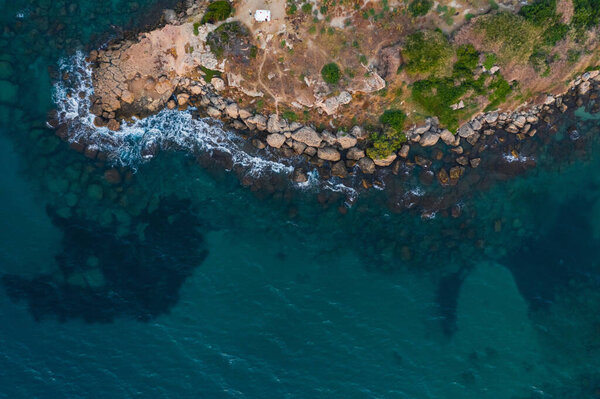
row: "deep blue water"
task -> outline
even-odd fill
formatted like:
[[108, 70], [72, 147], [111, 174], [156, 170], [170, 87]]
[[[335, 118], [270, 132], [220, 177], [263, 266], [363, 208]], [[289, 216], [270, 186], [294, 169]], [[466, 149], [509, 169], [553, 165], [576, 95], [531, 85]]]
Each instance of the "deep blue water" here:
[[[105, 179], [106, 167], [71, 149], [46, 128], [47, 111], [55, 106], [51, 98], [60, 60], [105, 42], [125, 30], [152, 20], [160, 8], [152, 1], [70, 1], [24, 0], [1, 3], [0, 59], [0, 398], [583, 398], [600, 398], [600, 277], [597, 250], [600, 243], [600, 144], [597, 119], [582, 110], [560, 124], [560, 131], [535, 153], [537, 166], [518, 176], [469, 193], [460, 202], [462, 214], [458, 219], [442, 215], [424, 221], [418, 212], [392, 212], [386, 192], [363, 193], [350, 209], [343, 206], [344, 198], [331, 192], [292, 188], [278, 194], [254, 193], [233, 174], [182, 152], [165, 152], [149, 162], [136, 165], [136, 173], [117, 167], [123, 182], [113, 185]], [[583, 137], [574, 143], [565, 131], [575, 125]]]

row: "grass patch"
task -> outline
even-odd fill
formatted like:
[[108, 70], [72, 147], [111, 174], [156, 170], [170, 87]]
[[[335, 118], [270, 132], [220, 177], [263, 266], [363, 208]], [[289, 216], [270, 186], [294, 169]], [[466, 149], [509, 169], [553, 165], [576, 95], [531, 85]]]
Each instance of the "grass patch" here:
[[287, 110], [282, 113], [282, 117], [290, 122], [296, 122], [298, 119], [298, 115], [294, 112], [290, 110]]
[[197, 22], [193, 24], [193, 34], [196, 36], [200, 35], [199, 34], [199, 28], [201, 24], [198, 22]]
[[505, 101], [512, 90], [511, 86], [502, 76], [498, 76], [490, 83], [489, 87], [492, 91], [488, 98], [490, 104], [486, 107], [485, 111], [490, 111], [496, 109], [499, 105]]
[[212, 70], [203, 66], [201, 66], [199, 67], [202, 72], [204, 72], [206, 81], [209, 82], [215, 77], [221, 77], [221, 72], [216, 70]]
[[232, 8], [229, 2], [225, 0], [218, 0], [209, 4], [205, 13], [201, 21], [202, 24], [209, 23], [213, 23], [224, 20], [228, 18], [232, 12]]
[[490, 53], [485, 55], [485, 60], [484, 58], [483, 66], [487, 69], [485, 70], [490, 70], [497, 62], [497, 58], [495, 54], [494, 53]]
[[321, 74], [325, 82], [331, 84], [336, 84], [340, 81], [341, 73], [339, 66], [335, 63], [329, 63], [322, 67]]
[[406, 71], [413, 74], [424, 73], [432, 73], [443, 69], [451, 58], [453, 54], [452, 48], [445, 35], [439, 31], [420, 31], [408, 36], [405, 45], [403, 55], [405, 59], [405, 67]]

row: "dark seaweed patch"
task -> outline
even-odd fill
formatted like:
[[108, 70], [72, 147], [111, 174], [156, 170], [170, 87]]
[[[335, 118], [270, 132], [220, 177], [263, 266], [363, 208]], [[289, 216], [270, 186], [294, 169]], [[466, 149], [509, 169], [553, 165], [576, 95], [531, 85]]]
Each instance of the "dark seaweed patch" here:
[[52, 220], [63, 232], [62, 251], [56, 258], [61, 273], [28, 279], [15, 275], [3, 275], [1, 282], [12, 301], [26, 301], [33, 316], [38, 321], [52, 316], [63, 322], [72, 319], [82, 319], [87, 322], [110, 322], [119, 317], [130, 317], [142, 321], [148, 321], [167, 312], [177, 303], [179, 290], [184, 281], [203, 261], [207, 255], [199, 229], [204, 227], [189, 209], [189, 204], [178, 201], [163, 201], [163, 205], [153, 213], [142, 216], [141, 222], [147, 224], [142, 238], [136, 234], [119, 237], [114, 229], [101, 228], [97, 224], [74, 218], [65, 219], [48, 210]]

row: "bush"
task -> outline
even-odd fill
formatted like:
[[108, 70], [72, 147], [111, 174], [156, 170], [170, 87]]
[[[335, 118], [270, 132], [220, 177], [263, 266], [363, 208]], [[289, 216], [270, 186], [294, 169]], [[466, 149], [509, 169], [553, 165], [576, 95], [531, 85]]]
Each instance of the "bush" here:
[[473, 74], [473, 70], [477, 67], [479, 60], [479, 54], [475, 48], [472, 44], [465, 44], [458, 47], [456, 51], [457, 61], [453, 68], [455, 76], [460, 77], [471, 77]]
[[312, 9], [312, 4], [308, 3], [304, 3], [301, 8], [303, 12], [308, 14], [311, 13]]
[[523, 6], [519, 12], [524, 18], [536, 24], [541, 25], [556, 18], [556, 0], [539, 0], [534, 3], [530, 5]]
[[496, 63], [497, 62], [497, 58], [495, 54], [494, 53], [490, 53], [485, 55], [485, 59], [483, 63], [483, 66], [487, 69], [485, 70], [490, 70]]
[[598, 24], [600, 16], [600, 0], [573, 0], [574, 10], [574, 14], [572, 20], [572, 24], [577, 27], [582, 28], [589, 28], [593, 26]]
[[201, 23], [197, 22], [193, 24], [193, 34], [196, 36], [200, 35], [199, 34], [199, 30], [200, 24]]
[[379, 119], [382, 124], [395, 130], [398, 132], [401, 132], [404, 126], [404, 123], [406, 119], [406, 115], [401, 110], [393, 109], [388, 109], [382, 114]]
[[393, 129], [389, 129], [384, 132], [374, 132], [369, 137], [371, 147], [366, 150], [368, 156], [374, 159], [383, 159], [389, 156], [394, 152], [400, 149], [401, 147], [407, 140], [406, 136], [402, 132], [398, 132]]
[[341, 76], [341, 73], [339, 68], [337, 64], [335, 63], [330, 63], [328, 64], [324, 65], [321, 71], [322, 76], [325, 82], [331, 84], [337, 84]]
[[206, 12], [201, 20], [202, 24], [209, 23], [213, 23], [227, 19], [232, 12], [232, 8], [229, 2], [225, 0], [218, 0], [209, 4], [207, 8]]
[[569, 26], [565, 24], [559, 23], [555, 23], [547, 28], [543, 34], [544, 42], [545, 44], [553, 46], [558, 42], [565, 38], [569, 30]]
[[458, 101], [465, 93], [469, 87], [468, 85], [455, 85], [454, 78], [436, 78], [428, 80], [423, 80], [415, 82], [412, 89], [412, 96], [414, 101], [422, 106], [427, 113], [438, 117], [441, 124], [454, 132], [458, 127], [458, 114], [449, 107]]
[[428, 0], [413, 0], [410, 4], [408, 8], [409, 12], [415, 17], [423, 16], [427, 14], [431, 8], [433, 4], [432, 1]]
[[297, 7], [296, 4], [292, 3], [287, 7], [286, 12], [289, 15], [293, 15], [297, 11]]
[[492, 110], [498, 107], [502, 103], [504, 102], [512, 90], [511, 85], [501, 76], [497, 76], [488, 87], [493, 90], [489, 97], [490, 104], [486, 107], [486, 111]]
[[406, 70], [410, 73], [429, 73], [438, 71], [447, 65], [453, 53], [453, 51], [445, 35], [439, 31], [421, 31], [410, 35], [407, 38], [403, 54], [406, 61]]

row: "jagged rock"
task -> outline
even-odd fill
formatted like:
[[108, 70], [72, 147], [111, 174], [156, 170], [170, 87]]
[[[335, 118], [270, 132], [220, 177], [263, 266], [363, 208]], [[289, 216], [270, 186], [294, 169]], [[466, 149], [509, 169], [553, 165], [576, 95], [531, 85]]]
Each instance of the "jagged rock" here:
[[254, 125], [258, 130], [263, 131], [267, 129], [267, 119], [263, 115], [257, 114], [247, 119], [246, 122]]
[[234, 119], [238, 118], [239, 114], [239, 108], [237, 104], [235, 103], [230, 103], [226, 105], [225, 110], [226, 113], [228, 117]]
[[311, 157], [316, 155], [317, 151], [317, 149], [313, 147], [309, 146], [306, 146], [306, 150], [305, 148], [304, 153]]
[[348, 172], [343, 161], [337, 161], [331, 168], [331, 173], [335, 176], [342, 178], [342, 179], [348, 177]]
[[232, 126], [237, 130], [244, 130], [246, 129], [246, 125], [242, 122], [239, 120], [235, 119], [234, 121], [233, 119]]
[[584, 95], [588, 93], [591, 87], [591, 83], [589, 81], [585, 81], [581, 83], [578, 88], [578, 92], [580, 95]]
[[466, 140], [470, 145], [474, 146], [475, 144], [479, 139], [481, 135], [479, 133], [475, 133], [467, 138]]
[[171, 110], [175, 108], [177, 105], [175, 101], [173, 100], [169, 100], [167, 103], [167, 108]]
[[468, 164], [468, 160], [465, 156], [461, 156], [461, 157], [456, 158], [456, 162], [460, 165], [465, 166]]
[[351, 93], [358, 92], [370, 93], [378, 91], [384, 88], [386, 84], [384, 79], [382, 79], [376, 72], [372, 71], [366, 77], [362, 78], [358, 78], [353, 81], [348, 89]]
[[511, 133], [515, 134], [519, 132], [519, 128], [513, 123], [511, 123], [505, 130], [510, 133]]
[[527, 122], [526, 116], [520, 115], [518, 117], [513, 120], [513, 124], [517, 127], [519, 128], [523, 128]]
[[297, 141], [301, 142], [311, 147], [319, 147], [322, 141], [322, 139], [317, 132], [313, 129], [309, 127], [303, 127], [292, 134], [292, 138]]
[[337, 142], [341, 147], [343, 149], [347, 149], [353, 147], [357, 144], [357, 138], [352, 135], [346, 132], [342, 131], [338, 131], [336, 136]]
[[299, 168], [295, 169], [292, 175], [293, 181], [297, 183], [304, 183], [308, 181], [308, 177], [307, 175], [303, 169]]
[[300, 155], [301, 154], [305, 151], [306, 147], [307, 147], [306, 144], [297, 141], [293, 141], [292, 146], [292, 148], [296, 154]]
[[453, 148], [452, 147], [451, 151], [459, 155], [463, 153], [464, 151], [463, 147], [461, 146], [457, 146]]
[[474, 134], [475, 134], [475, 132], [472, 127], [470, 123], [465, 123], [464, 125], [460, 127], [458, 131], [458, 135], [463, 138], [465, 138], [469, 137]]
[[189, 94], [183, 93], [181, 93], [177, 95], [177, 102], [179, 106], [183, 106], [184, 105], [188, 102], [189, 98]]
[[368, 137], [368, 134], [366, 130], [360, 126], [354, 126], [349, 133], [358, 139], [359, 140], [364, 139]]
[[459, 110], [464, 108], [465, 106], [465, 105], [463, 100], [460, 100], [459, 103], [454, 104], [450, 105], [450, 108], [453, 110]]
[[418, 127], [414, 129], [414, 133], [421, 135], [430, 130], [431, 126], [431, 121], [428, 119], [427, 118], [425, 125]]
[[357, 161], [364, 157], [365, 157], [365, 152], [357, 147], [353, 147], [348, 150], [346, 157], [348, 159]]
[[205, 93], [202, 87], [198, 85], [193, 85], [195, 86], [191, 86], [190, 91], [192, 94], [197, 96]]
[[112, 131], [118, 131], [120, 128], [120, 124], [117, 120], [113, 119], [110, 119], [107, 124], [107, 128]]
[[361, 170], [364, 174], [374, 174], [376, 169], [374, 161], [370, 158], [368, 157], [364, 157], [358, 160], [358, 165]]
[[271, 114], [268, 120], [267, 125], [267, 130], [271, 133], [277, 133], [286, 130], [287, 126], [287, 122], [276, 114]]
[[215, 107], [209, 106], [207, 109], [207, 113], [210, 117], [215, 118], [217, 118], [221, 116], [221, 112], [217, 109]]
[[266, 139], [269, 146], [273, 147], [274, 148], [279, 148], [285, 143], [286, 139], [284, 135], [277, 133], [273, 133], [268, 135]]
[[338, 96], [327, 98], [323, 103], [319, 104], [320, 108], [324, 110], [328, 115], [332, 115], [336, 112], [340, 105], [344, 105], [350, 103], [352, 99], [351, 94], [346, 91], [342, 91]]
[[536, 116], [534, 115], [530, 115], [526, 117], [528, 123], [533, 124], [537, 123], [539, 120], [540, 119]]
[[494, 67], [490, 68], [490, 74], [494, 74], [500, 70], [500, 67], [496, 66], [492, 66]]
[[476, 132], [480, 130], [481, 130], [482, 126], [481, 122], [478, 120], [476, 119], [472, 121], [471, 120], [470, 124], [473, 130]]
[[240, 119], [247, 119], [251, 117], [253, 115], [247, 110], [242, 108], [238, 111]]
[[554, 96], [550, 95], [547, 95], [546, 99], [544, 100], [544, 104], [546, 105], [550, 105], [554, 104], [556, 100]]
[[485, 120], [488, 124], [492, 124], [496, 122], [498, 119], [498, 112], [496, 111], [492, 112], [490, 112], [485, 115]]
[[400, 157], [406, 159], [408, 156], [410, 150], [410, 146], [407, 144], [403, 144], [398, 154]]
[[447, 129], [445, 129], [440, 133], [440, 137], [445, 144], [450, 146], [454, 145], [454, 144], [456, 137], [454, 134]]
[[415, 155], [415, 163], [420, 166], [426, 168], [430, 167], [432, 163], [430, 160], [422, 156], [417, 155], [416, 157]]
[[337, 138], [330, 132], [326, 130], [321, 133], [321, 137], [323, 141], [325, 141], [328, 145], [333, 146], [337, 143]]
[[225, 83], [222, 78], [214, 77], [211, 79], [211, 83], [216, 91], [221, 91], [225, 89]]
[[439, 182], [443, 185], [447, 185], [449, 182], [449, 177], [447, 171], [443, 168], [441, 168], [438, 172], [438, 174], [437, 174]]
[[397, 157], [398, 156], [394, 153], [393, 153], [388, 156], [388, 157], [380, 159], [373, 159], [374, 164], [381, 167], [386, 167], [392, 164], [393, 162]]
[[450, 179], [455, 181], [459, 179], [461, 176], [464, 170], [464, 168], [459, 166], [455, 166], [451, 168], [450, 167], [450, 171], [449, 175]]
[[472, 168], [477, 168], [481, 162], [481, 158], [474, 158], [470, 160], [470, 164]]
[[323, 160], [335, 162], [340, 160], [341, 158], [339, 151], [331, 147], [326, 147], [322, 148], [319, 148], [317, 154], [318, 158]]
[[127, 90], [124, 90], [121, 95], [121, 100], [124, 102], [128, 104], [132, 104], [133, 103], [135, 99], [132, 93]]
[[434, 133], [430, 131], [428, 131], [421, 136], [420, 144], [425, 147], [430, 146], [432, 146], [436, 144], [440, 138], [440, 134], [438, 133]]

